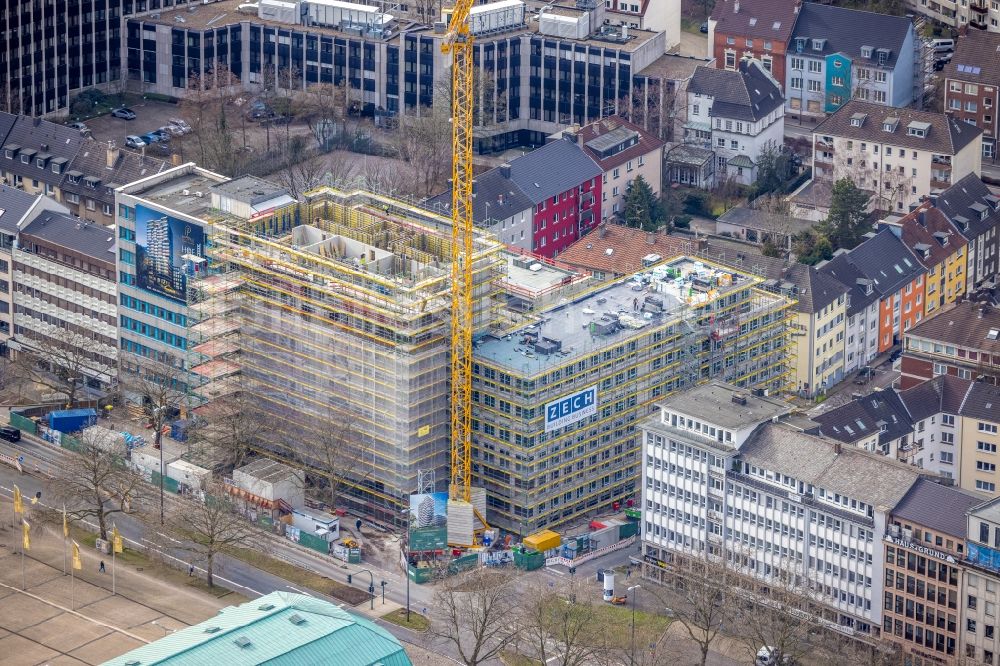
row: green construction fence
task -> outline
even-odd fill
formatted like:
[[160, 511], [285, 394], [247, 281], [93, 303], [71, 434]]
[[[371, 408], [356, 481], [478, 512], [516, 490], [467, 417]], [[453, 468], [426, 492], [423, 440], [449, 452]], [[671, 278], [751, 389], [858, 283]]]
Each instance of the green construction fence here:
[[33, 435], [37, 435], [37, 425], [33, 420], [22, 415], [12, 410], [9, 414], [9, 422], [11, 426], [17, 428], [23, 432]]

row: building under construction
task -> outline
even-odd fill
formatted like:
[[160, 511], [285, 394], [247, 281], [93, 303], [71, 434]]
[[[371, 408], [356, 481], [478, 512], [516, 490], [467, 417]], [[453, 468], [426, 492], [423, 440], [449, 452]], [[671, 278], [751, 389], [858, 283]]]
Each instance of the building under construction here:
[[[208, 269], [189, 282], [193, 312], [198, 312], [195, 371], [207, 379], [199, 391], [209, 401], [238, 393], [266, 418], [266, 434], [261, 445], [270, 453], [312, 470], [315, 478], [346, 477], [352, 508], [389, 523], [399, 522], [409, 494], [422, 490], [444, 490], [449, 479], [450, 445], [449, 406], [450, 220], [375, 195], [324, 188], [307, 194], [298, 204], [293, 226], [274, 225], [273, 217], [218, 213], [211, 225], [207, 248]], [[485, 330], [490, 324], [501, 246], [485, 236], [476, 240], [474, 252], [476, 330]], [[224, 196], [246, 200], [267, 183], [242, 178], [219, 188]]]
[[776, 392], [788, 389], [794, 370], [792, 327], [795, 320], [794, 301], [760, 289], [761, 278], [736, 270], [683, 256], [620, 280], [533, 310], [506, 311], [506, 326], [476, 339], [473, 405], [473, 481], [487, 490], [488, 523], [523, 535], [611, 510], [614, 502], [638, 497], [641, 465], [639, 422], [650, 413], [656, 399], [714, 378], [752, 389]]

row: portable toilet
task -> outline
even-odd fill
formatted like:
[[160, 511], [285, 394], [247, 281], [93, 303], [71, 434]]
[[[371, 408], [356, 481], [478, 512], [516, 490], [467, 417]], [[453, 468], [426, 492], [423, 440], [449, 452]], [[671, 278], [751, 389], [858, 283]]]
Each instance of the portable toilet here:
[[614, 571], [609, 569], [604, 571], [603, 586], [603, 600], [609, 603], [615, 595], [614, 587], [615, 579]]

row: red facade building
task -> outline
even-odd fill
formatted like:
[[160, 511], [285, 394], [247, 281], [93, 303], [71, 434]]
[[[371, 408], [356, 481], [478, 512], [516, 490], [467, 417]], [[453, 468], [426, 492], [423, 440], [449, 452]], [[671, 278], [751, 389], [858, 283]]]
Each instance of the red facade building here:
[[716, 61], [716, 68], [736, 70], [742, 57], [748, 55], [760, 61], [783, 89], [785, 82], [785, 66], [786, 54], [800, 6], [799, 0], [720, 0], [715, 5], [709, 23], [709, 36], [711, 41], [712, 55]]

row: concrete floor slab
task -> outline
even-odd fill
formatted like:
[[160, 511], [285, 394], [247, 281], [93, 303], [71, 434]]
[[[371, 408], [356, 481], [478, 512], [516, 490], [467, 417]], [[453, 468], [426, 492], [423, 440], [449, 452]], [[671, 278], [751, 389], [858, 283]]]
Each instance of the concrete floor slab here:
[[21, 631], [21, 635], [60, 652], [68, 653], [94, 640], [101, 639], [113, 631], [98, 624], [87, 622], [81, 622], [79, 617], [64, 613]]
[[4, 666], [31, 666], [46, 663], [59, 656], [58, 652], [20, 636], [11, 634], [0, 640], [0, 653], [3, 657]]

